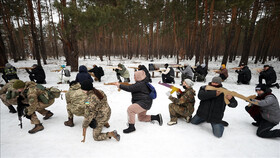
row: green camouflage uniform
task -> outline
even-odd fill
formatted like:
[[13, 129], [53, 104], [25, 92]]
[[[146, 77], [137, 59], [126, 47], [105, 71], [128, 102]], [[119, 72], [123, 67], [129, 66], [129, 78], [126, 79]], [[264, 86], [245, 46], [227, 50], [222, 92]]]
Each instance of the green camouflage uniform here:
[[22, 90], [21, 95], [25, 98], [23, 102], [28, 104], [30, 105], [26, 108], [27, 110], [27, 115], [31, 116], [31, 124], [40, 124], [40, 122], [35, 112], [39, 112], [41, 115], [46, 116], [46, 115], [49, 111], [44, 108], [46, 108], [53, 104], [55, 99], [49, 99], [48, 103], [46, 104], [45, 104], [38, 99], [41, 94], [45, 94], [47, 92], [38, 88], [36, 83], [32, 81], [30, 82], [25, 82], [25, 87], [23, 91]]
[[16, 79], [12, 79], [14, 80], [10, 80], [6, 85], [5, 83], [5, 86], [1, 88], [0, 93], [0, 97], [3, 103], [7, 106], [13, 105], [17, 105], [17, 98], [19, 95], [19, 94], [13, 87], [13, 83], [18, 80]]
[[95, 119], [97, 123], [97, 127], [93, 130], [93, 136], [94, 140], [99, 141], [109, 138], [107, 134], [108, 133], [101, 133], [102, 131], [103, 126], [107, 123], [110, 118], [111, 114], [111, 109], [108, 104], [106, 95], [103, 91], [99, 90], [97, 91], [101, 92], [104, 97], [100, 102], [99, 98], [95, 95], [93, 90], [92, 90], [87, 93], [87, 98], [85, 101], [86, 106], [85, 108], [84, 115], [83, 128], [87, 128], [92, 120], [93, 119]]
[[181, 117], [186, 118], [189, 116], [191, 116], [194, 111], [195, 97], [195, 92], [192, 88], [188, 88], [180, 95], [176, 97], [178, 98], [173, 97], [170, 95], [169, 99], [173, 102], [169, 104], [169, 109], [171, 120], [172, 121], [177, 122], [177, 118]]
[[77, 84], [72, 85], [69, 90], [65, 95], [66, 95], [67, 109], [68, 114], [68, 118], [73, 118], [73, 115], [80, 116], [84, 116], [85, 106], [85, 101], [87, 98], [87, 94], [83, 92], [82, 88], [81, 90], [81, 86], [78, 82]]

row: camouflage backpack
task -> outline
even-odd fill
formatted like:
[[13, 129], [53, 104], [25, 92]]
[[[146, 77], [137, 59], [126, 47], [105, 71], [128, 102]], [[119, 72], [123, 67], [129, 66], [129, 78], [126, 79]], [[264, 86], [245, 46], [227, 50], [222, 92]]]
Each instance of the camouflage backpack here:
[[53, 98], [58, 98], [60, 95], [60, 90], [56, 88], [52, 87], [51, 88], [47, 88], [39, 84], [38, 83], [36, 87], [44, 92], [42, 94], [38, 96], [38, 99], [45, 104], [48, 104], [50, 100], [55, 99]]

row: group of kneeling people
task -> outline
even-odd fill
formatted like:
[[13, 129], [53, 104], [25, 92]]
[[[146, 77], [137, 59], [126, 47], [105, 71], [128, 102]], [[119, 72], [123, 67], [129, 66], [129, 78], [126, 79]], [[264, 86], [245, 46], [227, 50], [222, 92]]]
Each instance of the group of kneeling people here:
[[[173, 97], [169, 91], [167, 94], [172, 102], [169, 106], [170, 120], [167, 124], [171, 126], [177, 124], [178, 118], [182, 118], [195, 125], [206, 122], [211, 124], [214, 135], [219, 138], [223, 136], [224, 126], [227, 126], [223, 120], [224, 113], [226, 106], [224, 98], [225, 96], [229, 101], [228, 107], [237, 107], [237, 102], [233, 96], [227, 95], [219, 91], [210, 90], [206, 90], [204, 86], [200, 87], [197, 97], [201, 100], [198, 108], [196, 114], [192, 117], [194, 110], [196, 92], [192, 87], [194, 83], [189, 79], [185, 79], [182, 85], [185, 90], [181, 93], [177, 93], [177, 97]], [[86, 80], [80, 83], [74, 81], [70, 83], [69, 91], [66, 94], [67, 109], [68, 115], [68, 120], [64, 122], [65, 126], [73, 127], [74, 123], [73, 119], [74, 115], [79, 116], [84, 116], [84, 120], [82, 125], [83, 129], [83, 143], [85, 140], [86, 130], [89, 126], [93, 128], [93, 139], [99, 141], [104, 140], [112, 137], [119, 141], [120, 137], [116, 130], [102, 134], [103, 127], [110, 127], [108, 122], [111, 115], [111, 110], [107, 100], [106, 94], [101, 90], [94, 88], [91, 81]], [[54, 98], [45, 103], [40, 100], [40, 96], [45, 92], [35, 82], [24, 82], [20, 80], [12, 80], [1, 89], [1, 98], [4, 104], [8, 106], [11, 113], [11, 106], [17, 104], [24, 104], [28, 106], [25, 109], [25, 116], [30, 119], [32, 124], [36, 126], [28, 132], [35, 133], [44, 129], [42, 124], [36, 115], [36, 111], [43, 115], [45, 120], [49, 119], [54, 114], [45, 108], [54, 103]], [[162, 126], [163, 122], [161, 114], [153, 115], [147, 115], [147, 111], [151, 108], [153, 100], [149, 95], [151, 91], [147, 85], [149, 81], [144, 71], [135, 71], [134, 75], [135, 83], [131, 85], [123, 85], [118, 82], [113, 83], [119, 88], [132, 94], [132, 104], [127, 108], [128, 118], [128, 128], [124, 129], [122, 133], [130, 133], [136, 130], [135, 125], [135, 116], [137, 113], [139, 121], [147, 122], [156, 121]], [[257, 85], [256, 89], [257, 97], [254, 101], [258, 102], [258, 105], [247, 106], [246, 109], [256, 122], [251, 124], [258, 126], [257, 133], [259, 137], [267, 138], [280, 137], [280, 129], [270, 130], [280, 122], [280, 110], [277, 98], [271, 93], [272, 91], [264, 85]], [[2, 91], [6, 91], [14, 89], [12, 96], [21, 96], [17, 103], [11, 102], [5, 95], [8, 93]], [[219, 88], [222, 87], [222, 79], [219, 77], [214, 77], [208, 85]]]

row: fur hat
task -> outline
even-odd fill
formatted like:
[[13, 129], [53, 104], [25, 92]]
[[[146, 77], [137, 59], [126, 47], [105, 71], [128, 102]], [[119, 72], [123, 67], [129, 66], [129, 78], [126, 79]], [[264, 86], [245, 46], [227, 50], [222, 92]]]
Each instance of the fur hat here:
[[86, 80], [82, 82], [81, 85], [81, 89], [84, 90], [88, 91], [93, 89], [93, 85], [91, 81], [90, 80]]
[[211, 82], [214, 83], [216, 83], [220, 85], [222, 82], [222, 78], [220, 77], [213, 77]]
[[265, 92], [266, 92], [267, 88], [266, 85], [262, 84], [258, 84], [255, 88], [256, 92], [257, 90], [261, 90]]
[[16, 89], [20, 89], [25, 87], [25, 82], [21, 81], [22, 80], [18, 80], [13, 83], [13, 88]]
[[134, 75], [135, 81], [141, 81], [145, 79], [146, 77], [146, 75], [144, 71], [142, 70], [138, 71], [135, 71]]
[[187, 85], [191, 87], [195, 84], [194, 83], [193, 81], [189, 79], [185, 79], [184, 82], [186, 82]]

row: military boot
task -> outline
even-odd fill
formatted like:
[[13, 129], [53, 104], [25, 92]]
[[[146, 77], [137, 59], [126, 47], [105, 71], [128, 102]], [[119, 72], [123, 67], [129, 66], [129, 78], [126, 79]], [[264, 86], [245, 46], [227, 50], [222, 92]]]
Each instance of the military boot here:
[[34, 128], [28, 131], [28, 133], [33, 134], [44, 129], [44, 128], [41, 123], [40, 124], [36, 124]]
[[129, 124], [129, 127], [128, 128], [123, 130], [123, 133], [130, 133], [136, 130], [134, 126], [134, 124]]
[[158, 121], [160, 126], [162, 126], [163, 122], [161, 114], [157, 114], [159, 115], [151, 115], [151, 121], [155, 120]]
[[53, 116], [53, 113], [49, 111], [48, 112], [45, 116], [45, 117], [42, 118], [45, 120], [46, 120]]
[[8, 106], [10, 114], [11, 113], [16, 113], [17, 112], [13, 106], [11, 104], [10, 106]]
[[65, 121], [64, 124], [66, 126], [73, 127], [74, 126], [73, 119], [74, 118], [68, 118], [68, 121]]
[[120, 141], [120, 136], [115, 129], [114, 131], [110, 132], [107, 133], [108, 136], [111, 140], [111, 137], [113, 137], [118, 141]]

